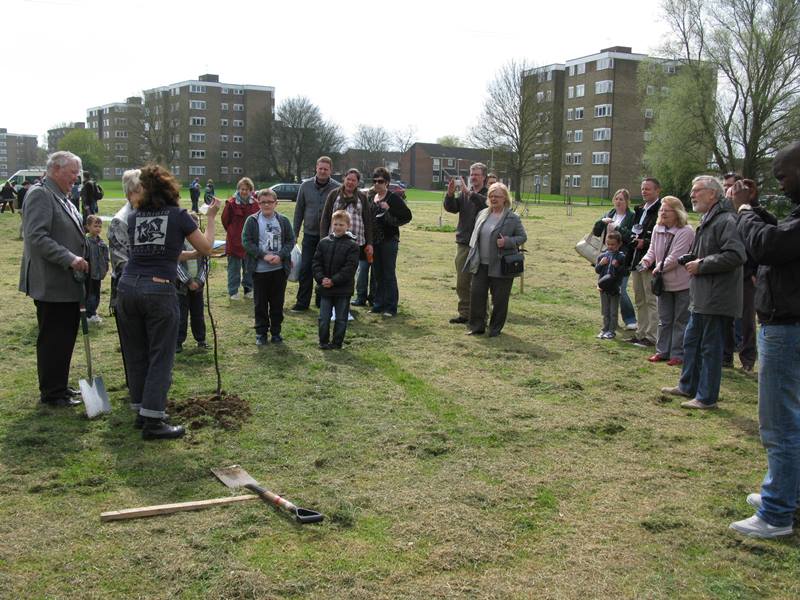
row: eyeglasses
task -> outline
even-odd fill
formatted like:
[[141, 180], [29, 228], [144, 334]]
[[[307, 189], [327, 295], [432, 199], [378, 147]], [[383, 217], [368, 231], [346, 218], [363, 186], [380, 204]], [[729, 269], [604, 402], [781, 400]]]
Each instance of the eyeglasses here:
[[269, 205], [276, 204], [277, 201], [275, 200], [267, 200], [263, 201], [259, 200], [258, 203], [258, 204], [263, 205]]
[[386, 180], [382, 178], [375, 178], [372, 180], [374, 184], [385, 184], [386, 182]]

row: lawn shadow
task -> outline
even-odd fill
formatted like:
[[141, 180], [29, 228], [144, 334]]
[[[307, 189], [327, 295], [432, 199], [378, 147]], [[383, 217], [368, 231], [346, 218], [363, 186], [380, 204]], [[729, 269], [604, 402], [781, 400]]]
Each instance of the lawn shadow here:
[[541, 360], [555, 360], [560, 358], [561, 354], [550, 350], [542, 346], [521, 338], [504, 330], [499, 336], [491, 338], [487, 336], [469, 336], [470, 338], [480, 342], [485, 347], [497, 347], [501, 353], [508, 355], [523, 355], [529, 358], [533, 358]]

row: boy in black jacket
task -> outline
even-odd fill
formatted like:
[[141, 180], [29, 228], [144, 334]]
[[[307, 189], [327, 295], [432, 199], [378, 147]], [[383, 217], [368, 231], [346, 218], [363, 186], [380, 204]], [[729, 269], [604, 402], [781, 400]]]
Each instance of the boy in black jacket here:
[[615, 338], [618, 321], [620, 284], [626, 272], [625, 261], [625, 254], [620, 251], [622, 240], [621, 235], [615, 231], [611, 231], [606, 237], [607, 250], [599, 255], [595, 269], [599, 276], [597, 286], [601, 296], [601, 313], [603, 317], [603, 328], [596, 338], [607, 340]]
[[[319, 242], [312, 263], [312, 270], [320, 300], [319, 333], [319, 347], [324, 350], [331, 349], [341, 349], [346, 331], [349, 311], [349, 300], [353, 293], [355, 274], [358, 266], [359, 248], [354, 236], [347, 231], [350, 225], [350, 216], [345, 210], [336, 210], [331, 217], [332, 233]], [[335, 321], [332, 344], [330, 340], [330, 320], [335, 307]]]

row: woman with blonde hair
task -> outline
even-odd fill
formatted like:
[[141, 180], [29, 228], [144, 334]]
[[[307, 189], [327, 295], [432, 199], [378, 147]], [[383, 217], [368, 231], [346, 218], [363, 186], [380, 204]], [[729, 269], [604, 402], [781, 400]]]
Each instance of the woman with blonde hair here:
[[673, 196], [662, 197], [657, 221], [653, 230], [652, 243], [640, 263], [639, 269], [652, 269], [654, 276], [661, 272], [663, 280], [663, 291], [657, 298], [657, 307], [659, 319], [656, 347], [656, 353], [647, 359], [651, 362], [667, 361], [670, 366], [681, 365], [683, 361], [683, 338], [689, 315], [689, 274], [683, 266], [678, 264], [677, 259], [690, 251], [695, 237], [695, 232], [687, 223], [688, 215], [680, 199]]
[[221, 215], [221, 222], [226, 232], [226, 242], [225, 251], [227, 258], [227, 276], [228, 292], [230, 300], [240, 300], [239, 287], [242, 283], [245, 299], [251, 298], [253, 285], [251, 274], [246, 268], [246, 253], [242, 243], [242, 236], [245, 220], [252, 214], [259, 213], [259, 208], [254, 195], [255, 188], [252, 180], [248, 177], [242, 177], [237, 184], [237, 192], [230, 198], [226, 202]]
[[491, 291], [492, 299], [492, 310], [489, 325], [489, 337], [499, 336], [506, 320], [511, 289], [515, 275], [503, 274], [501, 264], [503, 256], [516, 253], [520, 245], [525, 243], [527, 236], [519, 216], [511, 211], [511, 201], [508, 188], [500, 182], [491, 185], [488, 190], [487, 207], [478, 213], [470, 241], [470, 249], [463, 269], [472, 273], [468, 330], [468, 335], [484, 334], [486, 324], [487, 295]]

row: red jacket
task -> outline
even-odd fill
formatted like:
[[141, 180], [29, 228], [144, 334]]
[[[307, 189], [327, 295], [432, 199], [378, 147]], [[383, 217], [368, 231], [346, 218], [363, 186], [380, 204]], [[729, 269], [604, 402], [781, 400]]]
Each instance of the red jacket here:
[[248, 204], [238, 204], [235, 196], [227, 200], [224, 207], [221, 218], [222, 224], [226, 231], [226, 255], [241, 258], [245, 258], [245, 252], [242, 242], [242, 233], [245, 220], [250, 215], [259, 211], [258, 205], [254, 199], [250, 198]]

